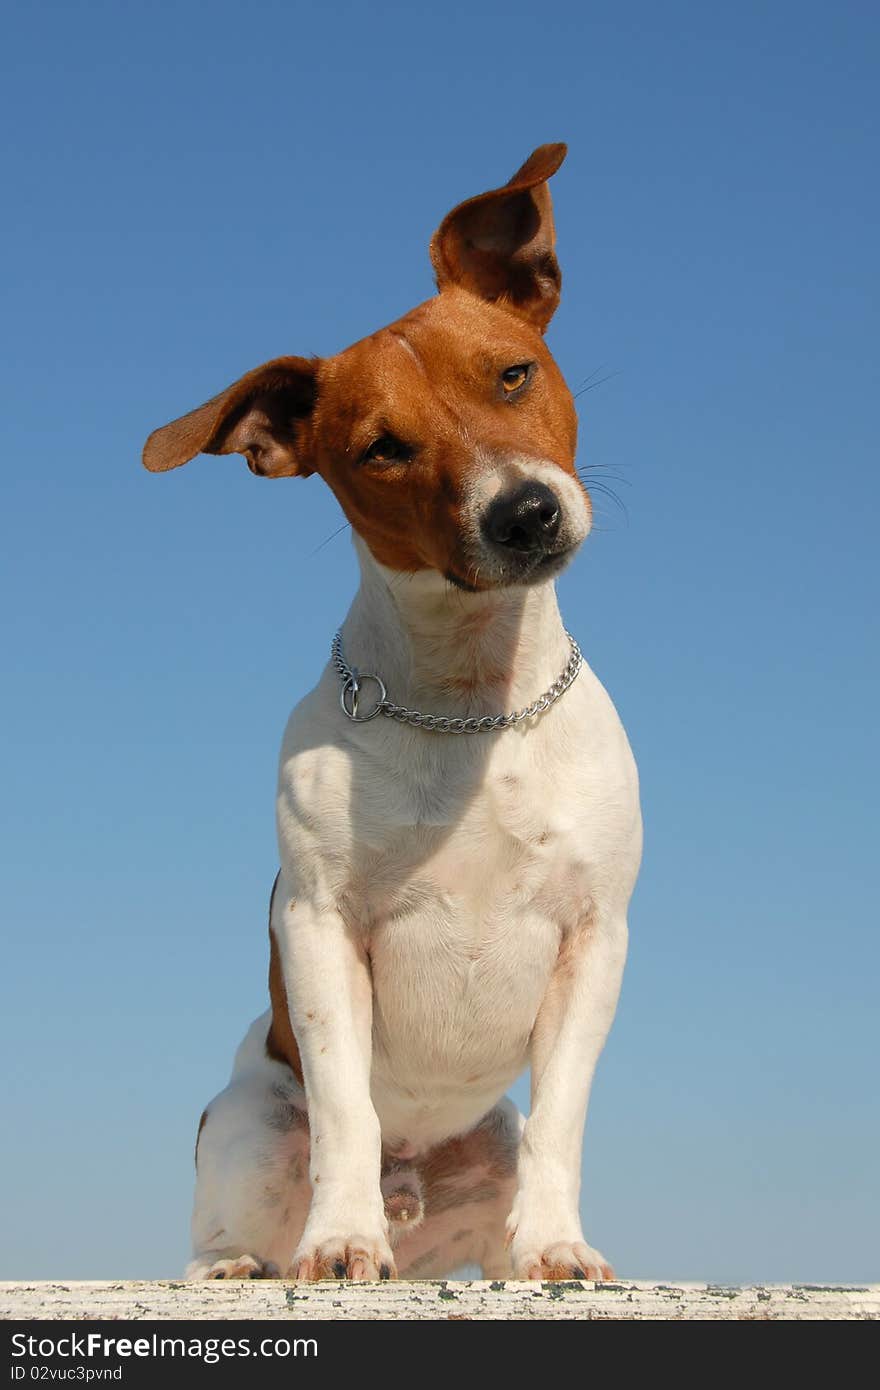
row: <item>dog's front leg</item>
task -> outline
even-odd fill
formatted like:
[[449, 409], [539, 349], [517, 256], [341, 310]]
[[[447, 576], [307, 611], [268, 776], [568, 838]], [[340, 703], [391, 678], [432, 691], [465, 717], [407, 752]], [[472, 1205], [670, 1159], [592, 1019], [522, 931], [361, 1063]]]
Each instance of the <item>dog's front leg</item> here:
[[603, 1256], [584, 1241], [579, 1214], [579, 1199], [582, 1137], [594, 1070], [614, 1016], [626, 953], [628, 931], [624, 914], [604, 920], [597, 917], [566, 942], [537, 1017], [530, 1048], [532, 1085], [531, 1112], [523, 1132], [518, 1163], [517, 1192], [507, 1227], [514, 1277], [535, 1279], [586, 1278], [607, 1279], [615, 1276]]
[[370, 1098], [372, 987], [369, 964], [362, 940], [335, 910], [314, 908], [309, 902], [291, 901], [281, 880], [279, 888], [280, 909], [274, 915], [273, 926], [280, 953], [291, 1019], [300, 1053], [309, 1114], [312, 1200], [303, 1236], [291, 1262], [294, 1278], [308, 1280], [327, 1278], [375, 1279], [392, 1277], [394, 1270], [380, 1188], [381, 1147], [380, 1126]]

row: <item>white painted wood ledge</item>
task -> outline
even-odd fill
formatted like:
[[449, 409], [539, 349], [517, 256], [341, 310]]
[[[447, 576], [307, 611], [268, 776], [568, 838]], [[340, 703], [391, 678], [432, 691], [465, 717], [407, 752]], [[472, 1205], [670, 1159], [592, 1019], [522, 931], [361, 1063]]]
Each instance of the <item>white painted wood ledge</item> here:
[[775, 1285], [732, 1287], [696, 1283], [670, 1284], [643, 1281], [596, 1284], [589, 1282], [473, 1281], [404, 1281], [382, 1284], [329, 1282], [309, 1286], [283, 1281], [183, 1282], [172, 1281], [0, 1282], [0, 1319], [134, 1319], [505, 1320], [873, 1320], [880, 1318], [880, 1285], [862, 1286]]

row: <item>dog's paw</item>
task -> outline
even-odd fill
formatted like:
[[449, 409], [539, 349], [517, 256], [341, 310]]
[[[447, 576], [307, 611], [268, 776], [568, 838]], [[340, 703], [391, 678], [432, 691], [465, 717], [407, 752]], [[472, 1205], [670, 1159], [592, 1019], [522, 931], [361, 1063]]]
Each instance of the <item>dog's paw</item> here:
[[361, 1281], [385, 1280], [397, 1277], [392, 1252], [384, 1236], [368, 1237], [356, 1235], [345, 1237], [333, 1237], [315, 1242], [305, 1240], [294, 1255], [288, 1277], [301, 1281], [341, 1280], [345, 1279]]
[[234, 1258], [220, 1259], [210, 1263], [204, 1260], [194, 1260], [187, 1270], [187, 1278], [200, 1280], [247, 1279], [280, 1279], [280, 1272], [277, 1265], [246, 1254]]
[[613, 1280], [616, 1275], [602, 1254], [582, 1241], [560, 1241], [543, 1246], [533, 1243], [521, 1244], [515, 1237], [511, 1254], [514, 1277], [520, 1279], [548, 1281], [582, 1279], [597, 1281]]

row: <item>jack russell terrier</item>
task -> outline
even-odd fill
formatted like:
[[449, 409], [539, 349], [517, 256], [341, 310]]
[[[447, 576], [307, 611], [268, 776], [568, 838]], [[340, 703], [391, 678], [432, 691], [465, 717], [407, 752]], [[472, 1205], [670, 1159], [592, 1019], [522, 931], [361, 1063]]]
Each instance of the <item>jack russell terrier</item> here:
[[[591, 529], [591, 503], [575, 469], [576, 413], [572, 396], [542, 338], [561, 294], [549, 181], [565, 157], [564, 144], [539, 147], [506, 185], [465, 201], [446, 216], [430, 244], [439, 293], [393, 323], [327, 360], [281, 357], [255, 369], [208, 402], [149, 436], [145, 467], [161, 473], [204, 453], [241, 453], [260, 477], [323, 476], [352, 525], [362, 580], [318, 685], [294, 709], [284, 735], [276, 800], [281, 865], [269, 909], [271, 1009], [252, 1025], [237, 1053], [230, 1083], [205, 1111], [199, 1128], [191, 1278], [292, 1277], [301, 1280], [437, 1277], [474, 1262], [487, 1278], [612, 1279], [607, 1259], [584, 1240], [579, 1212], [582, 1134], [593, 1073], [615, 1012], [626, 952], [626, 915], [640, 860], [641, 828], [635, 763], [616, 711], [561, 622], [554, 581]], [[525, 1121], [504, 1092], [530, 1066], [531, 1110]]]

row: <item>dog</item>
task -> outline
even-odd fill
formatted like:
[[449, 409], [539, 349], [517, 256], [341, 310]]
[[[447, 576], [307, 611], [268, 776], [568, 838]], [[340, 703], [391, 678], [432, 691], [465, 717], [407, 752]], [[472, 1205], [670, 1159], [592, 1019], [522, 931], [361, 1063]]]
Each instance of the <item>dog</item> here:
[[[585, 1242], [579, 1211], [582, 1136], [593, 1073], [615, 1012], [627, 948], [627, 909], [641, 858], [641, 824], [636, 767], [616, 710], [561, 622], [554, 581], [591, 530], [592, 504], [575, 468], [577, 422], [573, 398], [542, 337], [561, 296], [549, 181], [566, 156], [564, 144], [538, 147], [508, 183], [457, 205], [442, 221], [429, 246], [439, 292], [395, 322], [327, 360], [281, 357], [255, 369], [205, 404], [151, 434], [143, 454], [147, 469], [166, 472], [201, 454], [241, 453], [259, 477], [322, 476], [351, 524], [362, 580], [318, 685], [295, 707], [284, 733], [276, 797], [281, 866], [270, 903], [269, 1010], [251, 1026], [238, 1051], [230, 1083], [207, 1107], [198, 1128], [191, 1278], [291, 1277], [298, 1280], [439, 1277], [475, 1263], [486, 1278], [613, 1279], [606, 1257]], [[531, 1112], [524, 1120], [504, 1092], [530, 1066]]]

